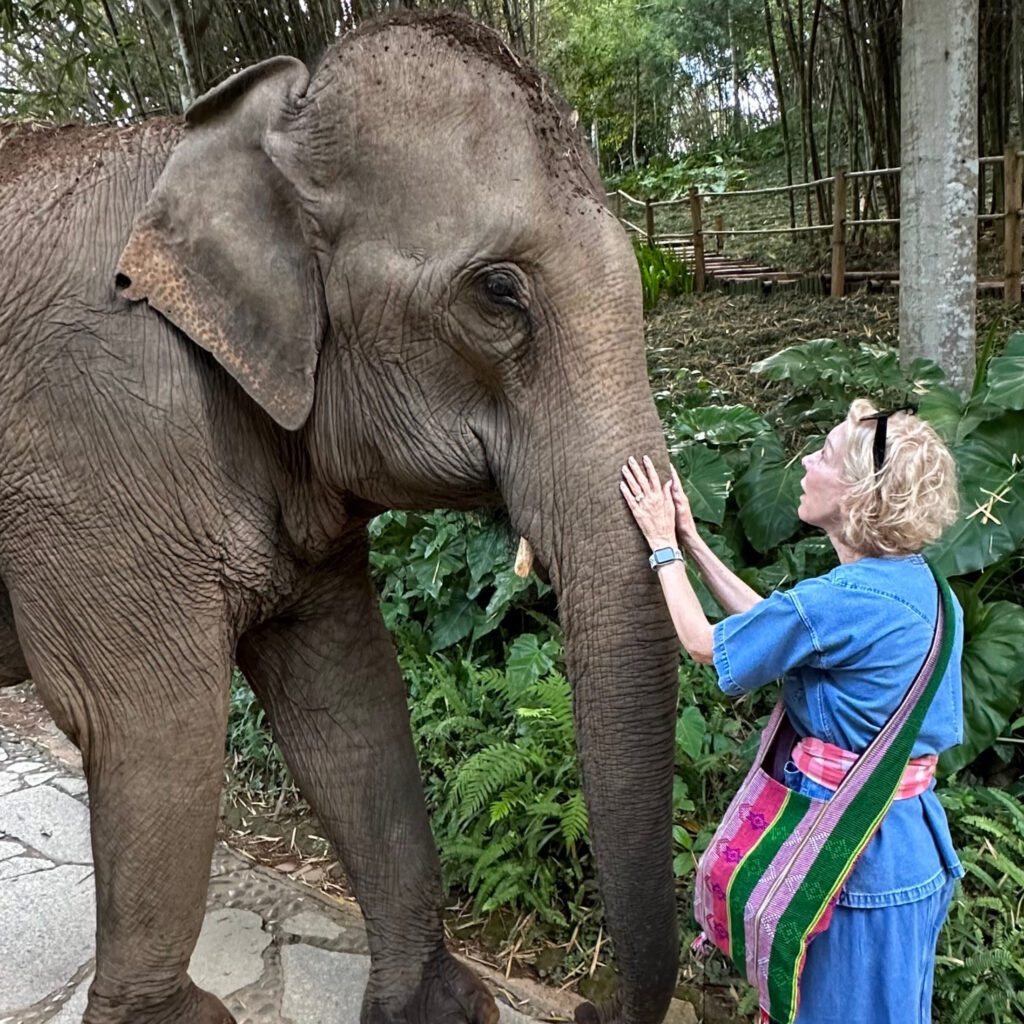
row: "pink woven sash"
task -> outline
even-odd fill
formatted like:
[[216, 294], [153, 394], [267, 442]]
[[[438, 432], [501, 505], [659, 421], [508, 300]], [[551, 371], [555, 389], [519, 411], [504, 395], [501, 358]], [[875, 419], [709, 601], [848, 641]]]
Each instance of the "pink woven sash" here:
[[[807, 737], [799, 741], [793, 748], [792, 759], [797, 768], [808, 778], [830, 790], [835, 791], [858, 759], [859, 755], [812, 737]], [[928, 789], [935, 774], [938, 759], [936, 755], [926, 755], [909, 761], [894, 799], [901, 800], [916, 796]]]

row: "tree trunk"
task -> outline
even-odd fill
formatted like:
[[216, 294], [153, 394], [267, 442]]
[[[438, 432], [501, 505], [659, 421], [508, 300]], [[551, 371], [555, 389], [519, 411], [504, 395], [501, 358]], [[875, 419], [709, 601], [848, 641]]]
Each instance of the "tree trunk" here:
[[[812, 22], [806, 59], [807, 131], [808, 148], [811, 162], [811, 172], [815, 180], [821, 179], [823, 175], [814, 124], [814, 96], [815, 52], [822, 5], [822, 0], [814, 0]], [[830, 202], [827, 186], [820, 185], [815, 188], [820, 223], [828, 223], [831, 219], [831, 215], [828, 211]]]
[[[153, 31], [148, 8], [146, 4], [141, 4], [141, 10], [142, 20], [149, 43], [153, 59], [155, 63], [166, 107], [166, 114], [172, 114], [178, 112], [175, 102], [172, 98], [171, 93], [164, 71], [164, 67], [160, 51], [157, 45], [156, 36]], [[173, 65], [173, 54], [171, 58]]]
[[975, 214], [977, 187], [977, 123], [975, 103], [978, 65], [978, 0], [936, 5], [929, 0], [905, 0], [901, 70], [902, 142], [900, 276], [900, 355], [905, 366], [917, 357], [931, 358], [943, 368], [951, 385], [966, 393], [973, 381], [975, 362], [977, 267], [977, 232]]
[[740, 81], [738, 45], [736, 35], [734, 31], [733, 16], [731, 3], [727, 0], [726, 6], [728, 41], [730, 57], [732, 84], [732, 105], [733, 111], [731, 131], [733, 139], [739, 140], [742, 132], [742, 111], [740, 101]]
[[[786, 164], [787, 186], [793, 186], [792, 149], [787, 119], [787, 110], [784, 85], [776, 46], [770, 0], [764, 0], [763, 4], [773, 75], [778, 103]], [[794, 193], [790, 190], [787, 194], [789, 210], [789, 225], [791, 229], [796, 226]]]
[[632, 128], [631, 143], [631, 152], [633, 167], [635, 169], [639, 168], [638, 145], [637, 139], [638, 131], [639, 105], [640, 81], [640, 65], [638, 60], [635, 67]]
[[1024, 68], [1022, 68], [1022, 55], [1024, 55], [1024, 42], [1021, 37], [1024, 27], [1024, 15], [1022, 11], [1024, 0], [1010, 0], [1011, 8], [1010, 88], [1011, 92], [1010, 112], [1011, 122], [1010, 137], [1019, 144], [1024, 134]]
[[133, 74], [132, 69], [123, 45], [119, 29], [109, 4], [108, 0], [101, 0], [107, 22], [126, 74], [127, 83], [136, 104], [136, 116], [144, 118], [147, 112]]
[[184, 74], [185, 84], [183, 91], [183, 102], [186, 106], [193, 103], [202, 90], [202, 84], [199, 77], [195, 55], [192, 49], [192, 34], [190, 30], [189, 15], [187, 8], [187, 0], [168, 0], [178, 52]]

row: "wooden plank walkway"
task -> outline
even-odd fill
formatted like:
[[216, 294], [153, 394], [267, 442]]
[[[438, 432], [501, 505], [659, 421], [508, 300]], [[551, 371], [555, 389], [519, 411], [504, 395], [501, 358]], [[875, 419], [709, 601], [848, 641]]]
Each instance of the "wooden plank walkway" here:
[[[705, 283], [708, 290], [719, 289], [734, 293], [766, 293], [786, 291], [829, 295], [831, 290], [831, 273], [785, 271], [730, 257], [718, 252], [705, 250]], [[846, 270], [845, 275], [846, 291], [865, 290], [872, 293], [899, 291], [899, 272], [895, 270]], [[655, 244], [673, 252], [692, 266], [694, 262], [693, 242], [689, 237], [665, 235], [655, 238]], [[1003, 279], [983, 278], [978, 280], [978, 294], [1002, 296], [1004, 289]]]
[[[705, 250], [704, 258], [705, 272], [705, 285], [708, 290], [721, 289], [733, 293], [764, 293], [790, 290], [815, 294], [828, 294], [829, 286], [826, 275], [786, 271], [730, 257], [718, 252]], [[654, 239], [657, 246], [670, 250], [692, 266], [694, 262], [693, 240], [684, 237], [662, 236]]]

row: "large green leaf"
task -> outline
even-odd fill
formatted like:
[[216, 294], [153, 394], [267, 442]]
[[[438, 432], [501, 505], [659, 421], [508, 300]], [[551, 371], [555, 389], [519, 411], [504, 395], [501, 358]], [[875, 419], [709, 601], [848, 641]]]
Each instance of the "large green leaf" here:
[[1002, 354], [990, 360], [986, 377], [987, 387], [983, 390], [986, 401], [1007, 410], [1024, 410], [1024, 334], [1015, 334], [1010, 337]]
[[732, 470], [721, 454], [700, 443], [685, 445], [674, 454], [674, 461], [695, 518], [721, 525], [724, 517], [726, 501], [732, 480]]
[[733, 405], [729, 406], [705, 406], [683, 409], [674, 417], [669, 428], [669, 433], [673, 443], [694, 440], [719, 445], [734, 444], [771, 430], [767, 421], [746, 406]]
[[473, 630], [478, 621], [484, 619], [484, 613], [476, 601], [462, 594], [455, 596], [450, 604], [440, 610], [433, 616], [430, 633], [431, 637], [431, 651], [436, 652], [451, 646], [466, 638]]
[[918, 401], [918, 414], [930, 423], [947, 443], [952, 445], [962, 443], [980, 423], [1002, 416], [1005, 410], [998, 405], [990, 402], [988, 388], [983, 388], [978, 395], [972, 397], [965, 403], [957, 391], [943, 384], [938, 384], [929, 388]]
[[960, 518], [929, 551], [929, 556], [939, 570], [950, 577], [985, 568], [1020, 547], [1024, 540], [1024, 413], [1009, 412], [997, 418], [978, 425], [963, 442], [954, 447], [960, 478], [962, 501]]
[[470, 569], [471, 583], [475, 589], [469, 595], [475, 597], [481, 583], [490, 579], [497, 568], [504, 568], [512, 562], [513, 555], [508, 531], [496, 523], [490, 522], [477, 527], [470, 535], [467, 545], [467, 561]]
[[531, 685], [544, 676], [551, 672], [560, 653], [558, 644], [550, 640], [544, 641], [535, 634], [523, 634], [515, 639], [510, 646], [506, 666], [506, 676], [508, 680], [510, 691], [517, 695], [522, 689]]
[[706, 723], [700, 710], [696, 706], [690, 705], [683, 709], [677, 720], [676, 733], [676, 744], [691, 760], [695, 760], [701, 755], [706, 728]]
[[1024, 608], [1011, 602], [998, 601], [985, 604], [969, 592], [962, 592], [966, 637], [962, 664], [964, 691], [964, 743], [942, 755], [940, 765], [944, 773], [959, 770], [990, 746], [1024, 702]]
[[844, 361], [841, 350], [843, 344], [832, 339], [816, 339], [805, 343], [789, 347], [751, 365], [750, 371], [776, 381], [790, 380], [797, 385], [811, 384], [820, 379], [826, 373], [833, 374], [839, 370]]
[[920, 398], [918, 405], [918, 412], [921, 418], [928, 421], [948, 444], [954, 443], [957, 439], [962, 416], [964, 411], [964, 403], [959, 393], [954, 389], [945, 385], [940, 385], [931, 389]]
[[[760, 552], [768, 551], [791, 536], [800, 525], [797, 514], [803, 470], [799, 456], [787, 457], [777, 436], [770, 434], [758, 437], [752, 445], [750, 467], [736, 483], [735, 492], [739, 507], [739, 517], [750, 543]], [[824, 440], [818, 437], [813, 444], [818, 447]]]

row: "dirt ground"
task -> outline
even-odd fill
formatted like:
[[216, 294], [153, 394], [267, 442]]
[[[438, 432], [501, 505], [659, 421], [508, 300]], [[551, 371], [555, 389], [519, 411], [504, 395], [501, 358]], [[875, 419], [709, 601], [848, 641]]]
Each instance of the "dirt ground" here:
[[[858, 292], [841, 299], [797, 293], [731, 295], [712, 291], [702, 296], [688, 296], [664, 301], [647, 316], [646, 335], [655, 387], [658, 373], [687, 369], [710, 381], [723, 402], [747, 404], [763, 412], [778, 386], [749, 373], [749, 365], [788, 346], [820, 338], [897, 344], [899, 313], [898, 294]], [[1009, 307], [999, 299], [987, 297], [978, 300], [977, 335], [980, 341], [994, 324], [1000, 339], [1015, 331], [1024, 331], [1024, 306]]]

